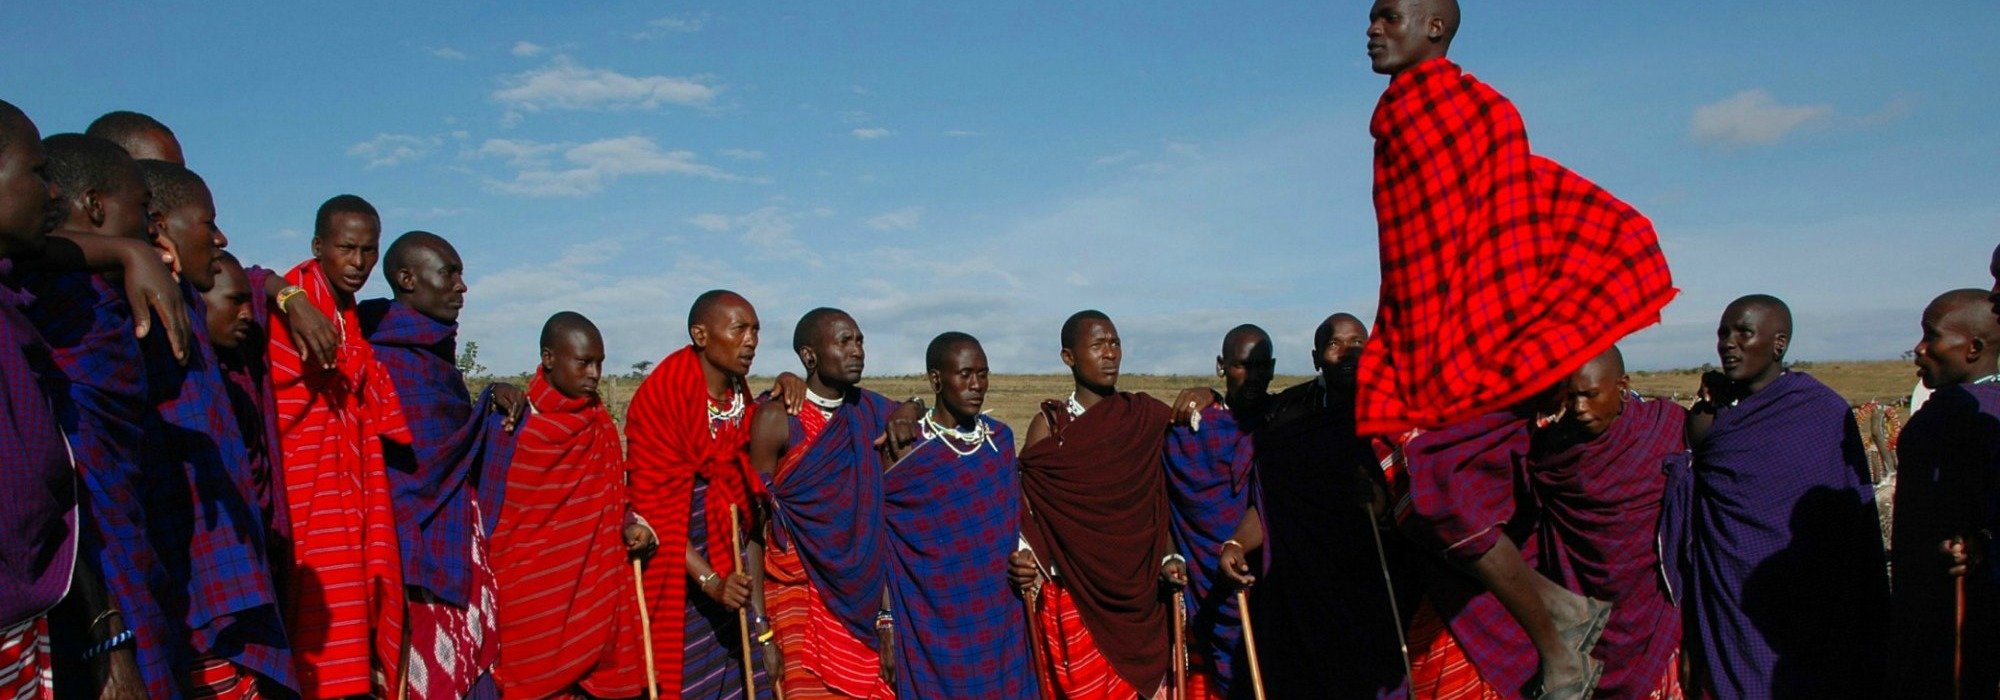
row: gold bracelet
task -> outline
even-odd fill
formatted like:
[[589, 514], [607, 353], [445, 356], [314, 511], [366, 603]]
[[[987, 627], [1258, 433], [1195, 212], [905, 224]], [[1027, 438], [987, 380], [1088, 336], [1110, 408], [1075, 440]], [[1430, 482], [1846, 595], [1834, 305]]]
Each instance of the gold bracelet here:
[[305, 289], [296, 285], [292, 285], [281, 290], [276, 296], [276, 304], [280, 311], [285, 311], [287, 303], [293, 298], [305, 294]]

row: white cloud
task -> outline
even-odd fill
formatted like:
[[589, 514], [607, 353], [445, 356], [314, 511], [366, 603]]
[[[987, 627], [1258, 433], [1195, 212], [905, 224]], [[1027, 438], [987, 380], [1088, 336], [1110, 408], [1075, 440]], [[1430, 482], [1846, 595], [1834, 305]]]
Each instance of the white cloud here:
[[393, 166], [425, 158], [439, 145], [440, 141], [437, 137], [420, 137], [411, 135], [382, 133], [372, 138], [352, 145], [346, 152], [348, 156], [366, 161], [368, 169]]
[[1741, 91], [1721, 101], [1697, 107], [1693, 113], [1690, 126], [1693, 139], [1699, 143], [1731, 147], [1756, 146], [1774, 144], [1792, 132], [1809, 124], [1826, 121], [1833, 115], [1833, 108], [1826, 105], [1785, 105], [1780, 103], [1766, 90], [1759, 88]]
[[943, 135], [950, 137], [974, 137], [983, 135], [981, 132], [958, 129], [943, 131]]
[[431, 55], [442, 59], [458, 61], [466, 60], [469, 57], [464, 53], [458, 50], [448, 47], [438, 47], [430, 50]]
[[519, 57], [534, 57], [542, 54], [547, 50], [543, 46], [527, 41], [518, 41], [511, 49], [512, 55]]
[[655, 109], [663, 105], [675, 105], [700, 107], [710, 105], [720, 90], [709, 76], [633, 76], [606, 69], [586, 67], [565, 56], [558, 55], [547, 66], [522, 72], [502, 79], [503, 87], [492, 94], [493, 98], [511, 109], [532, 112], [548, 109], [597, 110]]
[[872, 127], [867, 128], [855, 128], [850, 132], [853, 137], [863, 140], [875, 140], [892, 135], [894, 132], [886, 128]]
[[732, 148], [719, 150], [720, 155], [734, 159], [741, 160], [763, 160], [766, 156], [765, 152], [758, 150], [752, 150]]
[[1133, 150], [1127, 150], [1116, 154], [1108, 155], [1097, 158], [1093, 161], [1093, 165], [1102, 166], [1115, 165], [1127, 161], [1140, 155], [1139, 151]]
[[871, 228], [882, 231], [915, 231], [920, 228], [925, 209], [920, 206], [911, 206], [888, 212], [866, 219], [864, 223]]
[[[534, 197], [581, 197], [601, 191], [604, 186], [624, 176], [641, 175], [683, 175], [715, 180], [736, 181], [740, 177], [699, 161], [693, 152], [685, 150], [663, 150], [651, 139], [640, 135], [599, 140], [572, 146], [518, 140], [494, 139], [487, 141], [478, 152], [478, 156], [506, 158], [509, 166], [518, 169], [511, 180], [488, 179], [487, 186], [502, 192]], [[549, 157], [557, 150], [562, 151], [562, 163], [556, 163]]]
[[723, 214], [711, 213], [705, 213], [694, 216], [687, 220], [690, 224], [711, 232], [725, 232], [733, 225], [731, 218]]
[[650, 21], [645, 29], [631, 35], [634, 40], [648, 40], [661, 38], [669, 35], [700, 32], [705, 24], [705, 18], [699, 17], [687, 17], [667, 16]]

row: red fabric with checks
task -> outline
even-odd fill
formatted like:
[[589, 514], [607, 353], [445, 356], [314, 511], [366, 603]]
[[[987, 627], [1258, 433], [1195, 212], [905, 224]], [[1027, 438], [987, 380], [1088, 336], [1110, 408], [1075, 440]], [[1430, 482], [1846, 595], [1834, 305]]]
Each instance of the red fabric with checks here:
[[1382, 282], [1376, 327], [1360, 364], [1357, 418], [1361, 434], [1390, 434], [1413, 428], [1435, 428], [1511, 406], [1569, 374], [1627, 334], [1659, 321], [1659, 311], [1677, 294], [1650, 220], [1602, 189], [1549, 160], [1532, 155], [1520, 115], [1505, 97], [1440, 57], [1395, 75], [1381, 99], [1369, 127], [1376, 140], [1374, 199], [1378, 216]]

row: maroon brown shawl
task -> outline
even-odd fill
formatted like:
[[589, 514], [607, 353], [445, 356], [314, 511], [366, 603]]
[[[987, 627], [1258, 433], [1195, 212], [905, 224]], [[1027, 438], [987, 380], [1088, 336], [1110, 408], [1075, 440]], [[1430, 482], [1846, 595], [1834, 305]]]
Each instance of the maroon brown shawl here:
[[1148, 395], [1122, 392], [1105, 398], [1073, 421], [1058, 401], [1043, 409], [1051, 422], [1052, 436], [1020, 452], [1021, 485], [1026, 507], [1022, 517], [1024, 534], [1039, 555], [1056, 568], [1065, 589], [1074, 596], [1086, 628], [1118, 674], [1138, 689], [1155, 689], [1168, 672], [1170, 611], [1161, 599], [1158, 581], [1162, 556], [1168, 552], [1168, 504], [1161, 458], [1170, 408]]

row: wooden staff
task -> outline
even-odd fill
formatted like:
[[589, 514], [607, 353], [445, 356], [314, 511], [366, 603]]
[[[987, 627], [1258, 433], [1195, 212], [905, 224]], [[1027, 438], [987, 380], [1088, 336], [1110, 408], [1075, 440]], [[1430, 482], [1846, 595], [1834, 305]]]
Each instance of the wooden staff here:
[[1173, 623], [1174, 627], [1171, 660], [1173, 666], [1174, 696], [1180, 700], [1187, 700], [1187, 680], [1186, 673], [1188, 662], [1185, 633], [1186, 624], [1185, 593], [1181, 590], [1176, 590], [1173, 596]]
[[1952, 696], [1954, 700], [1959, 700], [1962, 695], [1963, 663], [1963, 639], [1966, 605], [1965, 576], [1957, 576], [1955, 580], [1955, 607], [1954, 630], [1953, 671], [1953, 683]]
[[1407, 681], [1414, 688], [1414, 678], [1410, 661], [1407, 639], [1404, 632], [1395, 589], [1386, 558], [1386, 553], [1381, 537], [1377, 512], [1372, 501], [1365, 504], [1370, 517], [1367, 526], [1373, 539], [1378, 555], [1378, 561], [1385, 584], [1392, 617], [1395, 622], [1392, 626], [1395, 630], [1398, 638], [1400, 654]]
[[[754, 700], [756, 696], [754, 676], [752, 647], [748, 621], [748, 600], [738, 610], [739, 635], [743, 652], [742, 661], [747, 698]], [[744, 572], [744, 557], [740, 529], [738, 504], [730, 504], [731, 532], [731, 545], [735, 571]]]
[[1056, 700], [1053, 689], [1054, 685], [1053, 672], [1050, 662], [1043, 649], [1039, 617], [1039, 600], [1042, 584], [1038, 581], [1022, 592], [1027, 619], [1027, 626], [1030, 650], [1038, 675], [1038, 695], [1045, 700]]
[[1247, 588], [1238, 588], [1235, 595], [1242, 626], [1255, 700], [1265, 700], [1265, 691], [1259, 662], [1249, 606], [1247, 600]]
[[631, 559], [631, 565], [636, 599], [641, 625], [644, 659], [647, 678], [648, 697], [652, 700], [658, 700], [658, 685], [653, 643], [650, 630], [650, 613], [643, 585], [643, 572], [641, 560], [635, 557]]

